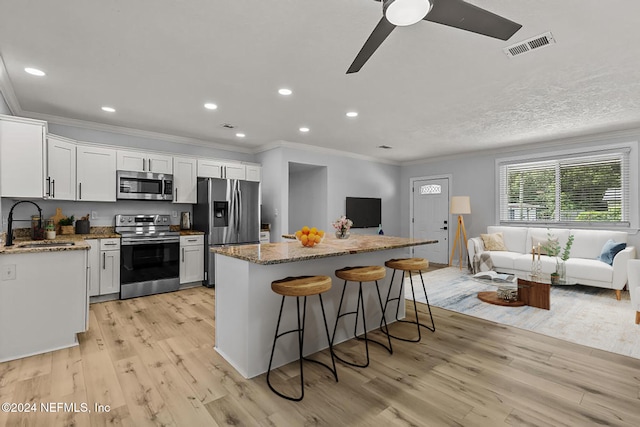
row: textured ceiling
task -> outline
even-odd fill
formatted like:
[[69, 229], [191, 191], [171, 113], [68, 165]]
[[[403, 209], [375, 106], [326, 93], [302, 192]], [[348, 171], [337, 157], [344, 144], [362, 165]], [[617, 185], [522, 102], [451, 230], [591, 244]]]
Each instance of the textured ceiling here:
[[[19, 114], [63, 122], [55, 117], [137, 129], [224, 144], [248, 150], [276, 141], [288, 141], [325, 147], [395, 161], [407, 161], [485, 148], [493, 148], [640, 126], [640, 53], [636, 43], [640, 40], [640, 2], [629, 0], [520, 0], [474, 0], [469, 2], [524, 25], [507, 43], [425, 21], [394, 31], [358, 74], [345, 75], [346, 70], [381, 16], [381, 4], [370, 0], [280, 0], [276, 1], [146, 0], [64, 0], [60, 1], [0, 0], [0, 53], [7, 71], [9, 85], [15, 94]], [[507, 58], [501, 48], [551, 30], [558, 43], [512, 59]], [[25, 66], [41, 67], [48, 75], [38, 79], [23, 72]], [[248, 135], [241, 141], [234, 136], [236, 131], [219, 127], [229, 122]], [[287, 86], [295, 92], [289, 98], [278, 95], [276, 89]], [[207, 100], [219, 104], [218, 110], [208, 111], [202, 107]], [[357, 119], [346, 119], [345, 112], [352, 109], [361, 113]], [[116, 107], [115, 115], [101, 112], [102, 104]], [[298, 132], [300, 125], [312, 128], [308, 135]], [[392, 151], [375, 148], [382, 144], [393, 146]]]

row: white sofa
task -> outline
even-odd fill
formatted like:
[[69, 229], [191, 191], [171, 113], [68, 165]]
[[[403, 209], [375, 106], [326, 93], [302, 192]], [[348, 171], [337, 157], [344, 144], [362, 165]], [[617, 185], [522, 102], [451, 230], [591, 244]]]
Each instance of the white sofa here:
[[[551, 232], [553, 238], [557, 238], [561, 249], [564, 248], [570, 234], [575, 235], [569, 258], [566, 262], [566, 276], [574, 279], [580, 284], [611, 289], [615, 289], [617, 298], [620, 299], [622, 290], [627, 282], [627, 261], [636, 257], [635, 247], [629, 246], [616, 255], [612, 266], [597, 259], [600, 254], [605, 243], [610, 239], [618, 243], [627, 243], [628, 234], [623, 231], [610, 231], [600, 230], [532, 228], [503, 226], [488, 226], [487, 234], [502, 233], [506, 251], [488, 251], [495, 271], [513, 274], [523, 274], [531, 271], [532, 261], [531, 251], [536, 242], [548, 240], [548, 233]], [[552, 274], [556, 268], [556, 258], [543, 255], [541, 259], [542, 274]], [[480, 237], [470, 238], [468, 244], [469, 258], [473, 261], [476, 247], [484, 249], [484, 244]]]

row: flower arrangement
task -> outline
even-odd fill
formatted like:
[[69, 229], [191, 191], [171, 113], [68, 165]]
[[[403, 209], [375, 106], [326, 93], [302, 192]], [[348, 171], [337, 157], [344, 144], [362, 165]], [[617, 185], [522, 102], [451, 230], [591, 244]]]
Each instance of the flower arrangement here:
[[334, 222], [332, 224], [335, 230], [337, 235], [338, 233], [342, 235], [346, 234], [352, 226], [353, 224], [352, 220], [351, 220], [347, 218], [343, 215]]
[[548, 234], [548, 242], [543, 246], [547, 252], [548, 256], [556, 258], [556, 271], [551, 275], [557, 277], [564, 278], [565, 274], [565, 267], [564, 263], [569, 259], [571, 249], [574, 239], [574, 234], [569, 235], [564, 249], [561, 248], [557, 239], [553, 239], [553, 235], [549, 229]]

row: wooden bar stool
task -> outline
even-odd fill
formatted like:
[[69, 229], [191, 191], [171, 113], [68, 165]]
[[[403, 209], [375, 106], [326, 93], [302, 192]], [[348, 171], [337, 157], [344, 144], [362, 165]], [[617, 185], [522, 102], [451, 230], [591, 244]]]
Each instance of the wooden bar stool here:
[[[282, 300], [271, 354], [267, 374], [267, 382], [271, 390], [278, 395], [286, 399], [294, 401], [299, 401], [303, 399], [304, 395], [303, 360], [305, 360], [319, 364], [325, 367], [331, 371], [337, 382], [338, 380], [332, 345], [329, 334], [323, 302], [321, 294], [331, 289], [332, 283], [331, 278], [327, 276], [302, 276], [300, 277], [288, 277], [284, 279], [272, 282], [271, 287], [274, 292], [282, 296]], [[291, 397], [279, 392], [271, 385], [270, 378], [270, 373], [277, 339], [287, 334], [298, 332], [301, 394], [300, 397]], [[307, 296], [312, 296], [318, 295], [320, 303], [333, 368], [319, 361], [303, 357], [304, 333], [304, 328], [306, 317], [306, 310]], [[284, 304], [286, 296], [296, 297], [297, 319], [297, 328], [278, 334]], [[300, 318], [300, 297], [304, 297], [302, 319], [302, 324]]]
[[[409, 342], [419, 342], [421, 339], [421, 334], [420, 327], [423, 327], [435, 333], [435, 326], [432, 315], [422, 274], [422, 271], [428, 269], [429, 264], [428, 260], [421, 258], [406, 258], [402, 259], [391, 259], [385, 262], [385, 266], [394, 270], [392, 276], [384, 308], [385, 314], [388, 303], [395, 300], [397, 301], [395, 317], [395, 321], [414, 324], [416, 324], [418, 332], [418, 339], [409, 339], [396, 336], [389, 333], [388, 328], [382, 330], [393, 338]], [[411, 272], [414, 271], [419, 271], [423, 289], [428, 308], [432, 326], [430, 327], [419, 322], [418, 313], [416, 302], [413, 282]], [[409, 320], [398, 319], [399, 305], [403, 292], [405, 272], [409, 275], [411, 286], [415, 316], [415, 321]], [[403, 271], [400, 282], [400, 289], [397, 298], [390, 298], [391, 291], [394, 283], [394, 278], [397, 270]]]
[[[342, 362], [355, 367], [367, 367], [369, 364], [369, 349], [368, 344], [370, 341], [383, 347], [392, 354], [393, 352], [390, 338], [387, 335], [388, 343], [388, 347], [384, 344], [368, 338], [367, 333], [366, 317], [364, 303], [362, 285], [363, 282], [375, 282], [376, 290], [382, 314], [381, 325], [383, 322], [385, 327], [387, 326], [385, 318], [381, 295], [379, 289], [378, 280], [384, 279], [386, 275], [386, 271], [384, 267], [380, 266], [367, 266], [363, 267], [347, 267], [335, 271], [336, 277], [345, 280], [344, 285], [338, 309], [336, 321], [331, 342], [333, 343], [340, 318], [349, 315], [355, 314], [356, 318], [354, 330], [354, 337], [357, 339], [363, 339], [365, 344], [366, 354], [366, 363], [362, 364], [347, 361], [336, 354], [335, 357]], [[342, 306], [345, 293], [348, 282], [359, 282], [359, 288], [357, 300], [357, 306], [355, 311], [341, 313]], [[363, 338], [357, 337], [357, 330], [359, 313], [362, 312], [362, 318], [364, 329]]]

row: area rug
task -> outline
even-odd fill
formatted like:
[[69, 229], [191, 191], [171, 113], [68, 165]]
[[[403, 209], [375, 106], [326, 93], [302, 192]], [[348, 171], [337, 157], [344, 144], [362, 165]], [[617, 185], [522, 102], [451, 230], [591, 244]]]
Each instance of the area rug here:
[[[615, 291], [587, 286], [551, 286], [551, 310], [545, 310], [528, 306], [520, 307], [509, 307], [493, 305], [480, 301], [477, 297], [477, 292], [495, 290], [494, 286], [483, 284], [473, 280], [467, 272], [454, 267], [448, 267], [424, 274], [430, 304], [442, 308], [502, 324], [508, 325], [572, 342], [640, 359], [640, 325], [635, 324], [635, 312], [631, 306], [628, 292], [622, 291], [622, 301], [616, 300]], [[426, 302], [419, 278], [414, 276], [417, 302]], [[405, 295], [410, 299], [411, 291], [408, 279], [405, 279]]]

